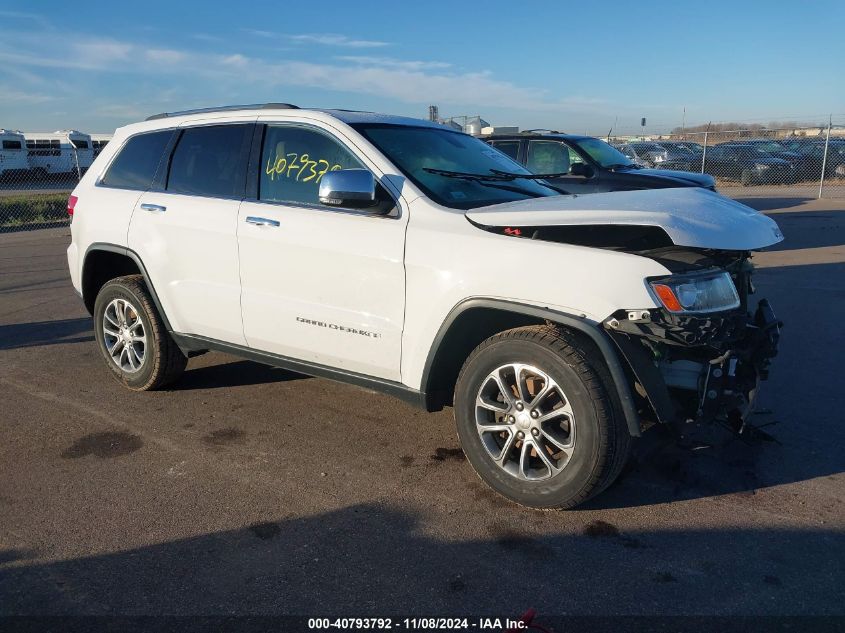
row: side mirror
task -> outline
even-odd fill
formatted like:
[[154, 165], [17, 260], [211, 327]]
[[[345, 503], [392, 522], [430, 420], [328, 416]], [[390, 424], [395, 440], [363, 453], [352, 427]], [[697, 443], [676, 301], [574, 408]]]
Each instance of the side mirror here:
[[570, 174], [576, 176], [580, 176], [588, 178], [593, 176], [593, 170], [590, 166], [585, 163], [581, 162], [576, 162], [571, 165], [570, 170]]
[[319, 201], [324, 205], [361, 209], [366, 209], [377, 206], [379, 202], [376, 195], [376, 182], [372, 173], [365, 169], [343, 169], [336, 171], [330, 171], [324, 174], [320, 182], [318, 193]]

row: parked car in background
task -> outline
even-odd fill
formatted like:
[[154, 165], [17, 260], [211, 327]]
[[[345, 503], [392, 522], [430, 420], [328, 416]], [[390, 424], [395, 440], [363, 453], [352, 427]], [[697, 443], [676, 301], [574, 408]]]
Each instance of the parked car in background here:
[[649, 167], [662, 167], [664, 162], [687, 158], [689, 154], [671, 144], [666, 144], [654, 142], [632, 142], [627, 144], [634, 152], [637, 158]]
[[8, 130], [4, 129], [0, 129], [0, 177], [4, 180], [10, 180], [28, 175], [29, 171], [29, 163], [27, 154], [25, 138], [21, 132]]
[[710, 175], [697, 173], [643, 168], [631, 160], [618, 150], [604, 141], [593, 137], [555, 133], [548, 134], [530, 133], [484, 136], [483, 140], [525, 166], [532, 172], [542, 174], [562, 174], [566, 175], [548, 179], [550, 183], [568, 193], [589, 193], [677, 187], [703, 187], [715, 191], [715, 181]]
[[702, 167], [702, 162], [704, 151], [703, 146], [696, 143], [684, 141], [662, 141], [658, 144], [666, 150], [666, 154], [662, 156], [660, 161], [656, 163], [657, 168], [664, 169], [700, 172]]
[[794, 182], [797, 176], [795, 164], [783, 159], [772, 156], [751, 144], [741, 143], [722, 143], [708, 149], [705, 160], [705, 172], [716, 177], [740, 181], [742, 185], [747, 186], [764, 183], [785, 183]]
[[50, 133], [37, 133], [24, 132], [30, 167], [34, 176], [41, 178], [54, 174], [82, 174], [92, 165], [94, 157], [91, 138], [88, 134], [73, 130], [63, 130]]
[[[830, 139], [826, 146], [826, 139], [816, 139], [799, 138], [795, 139], [785, 139], [779, 142], [787, 149], [800, 154], [803, 158], [801, 173], [802, 178], [811, 179], [820, 178], [823, 164], [824, 166], [825, 177], [845, 177], [845, 139]], [[825, 152], [827, 152], [827, 156], [825, 160]]]
[[794, 166], [797, 174], [802, 172], [805, 159], [801, 153], [791, 150], [778, 141], [770, 139], [752, 139], [746, 140], [744, 139], [735, 143], [737, 143], [754, 147], [762, 151], [771, 156], [785, 160]]
[[630, 161], [634, 164], [641, 167], [649, 167], [645, 160], [639, 157], [634, 149], [628, 143], [611, 143], [611, 146], [618, 150], [621, 153]]

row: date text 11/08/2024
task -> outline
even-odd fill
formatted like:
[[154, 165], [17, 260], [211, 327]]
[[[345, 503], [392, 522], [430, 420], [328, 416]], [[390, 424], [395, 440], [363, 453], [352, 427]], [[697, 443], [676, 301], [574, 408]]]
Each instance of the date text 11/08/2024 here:
[[314, 630], [329, 629], [348, 630], [474, 630], [509, 631], [524, 630], [528, 628], [529, 623], [525, 618], [515, 619], [491, 617], [471, 618], [404, 618], [400, 619], [388, 618], [308, 618], [308, 628]]

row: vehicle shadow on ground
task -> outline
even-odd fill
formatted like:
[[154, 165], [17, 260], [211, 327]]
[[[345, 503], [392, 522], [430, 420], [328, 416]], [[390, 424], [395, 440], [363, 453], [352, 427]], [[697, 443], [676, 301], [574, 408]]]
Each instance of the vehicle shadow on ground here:
[[24, 224], [0, 226], [0, 233], [16, 233], [63, 227], [69, 226], [69, 223], [67, 219], [59, 219], [59, 220], [48, 222], [30, 223]]
[[[412, 614], [443, 615], [480, 614], [516, 617], [533, 607], [542, 614], [587, 613], [831, 614], [843, 611], [840, 592], [844, 582], [845, 536], [841, 532], [764, 529], [621, 531], [613, 524], [565, 513], [536, 513], [523, 509], [491, 515], [484, 536], [473, 540], [444, 540], [425, 531], [421, 515], [375, 503], [349, 506], [303, 518], [282, 519], [118, 552], [38, 564], [10, 555], [0, 569], [0, 614], [149, 614], [302, 614], [310, 616]], [[469, 516], [474, 510], [469, 504], [459, 511]]]
[[94, 340], [92, 328], [93, 323], [91, 318], [80, 318], [38, 322], [0, 325], [0, 350], [14, 349], [48, 345], [84, 342], [89, 342]]
[[784, 235], [784, 241], [765, 249], [769, 251], [781, 251], [832, 246], [837, 246], [845, 244], [845, 200], [841, 209], [800, 212], [787, 212], [774, 214], [770, 216], [778, 225]]
[[199, 367], [189, 367], [176, 384], [169, 388], [173, 391], [181, 391], [199, 389], [209, 389], [262, 384], [295, 380], [309, 378], [307, 376], [286, 370], [246, 360], [234, 360], [227, 362]]
[[[766, 196], [750, 196], [748, 197], [738, 196], [732, 199], [762, 212], [779, 209], [783, 209], [800, 206], [805, 203], [815, 199], [814, 198], [797, 196], [772, 197]], [[730, 193], [721, 192], [726, 196], [731, 197]]]

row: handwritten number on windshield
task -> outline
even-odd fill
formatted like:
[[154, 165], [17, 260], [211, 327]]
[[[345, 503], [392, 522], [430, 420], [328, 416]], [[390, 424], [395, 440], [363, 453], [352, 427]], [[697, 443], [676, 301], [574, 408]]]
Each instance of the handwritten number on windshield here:
[[322, 159], [313, 160], [309, 154], [288, 153], [283, 156], [277, 155], [268, 159], [265, 168], [265, 173], [272, 181], [282, 177], [293, 178], [297, 181], [319, 183], [324, 174], [328, 171], [337, 171], [344, 167], [339, 164], [332, 165], [329, 161]]

